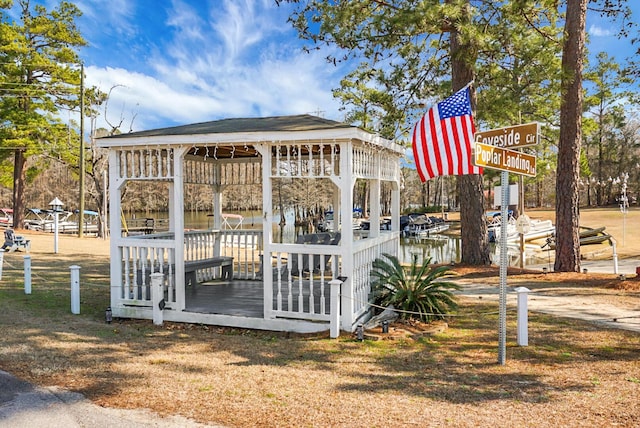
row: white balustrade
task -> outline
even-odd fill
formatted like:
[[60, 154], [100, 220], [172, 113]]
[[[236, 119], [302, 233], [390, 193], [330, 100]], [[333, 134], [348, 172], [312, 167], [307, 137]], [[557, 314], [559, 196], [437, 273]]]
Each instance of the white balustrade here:
[[353, 290], [353, 295], [354, 319], [356, 319], [369, 310], [368, 302], [371, 293], [370, 278], [373, 261], [378, 258], [384, 253], [397, 256], [399, 249], [399, 232], [384, 232], [378, 237], [354, 241], [354, 260], [352, 284]]

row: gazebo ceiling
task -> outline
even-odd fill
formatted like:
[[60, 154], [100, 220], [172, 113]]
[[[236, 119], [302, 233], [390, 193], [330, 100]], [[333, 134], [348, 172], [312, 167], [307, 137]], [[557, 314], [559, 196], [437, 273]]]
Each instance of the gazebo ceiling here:
[[[237, 159], [248, 158], [257, 156], [257, 151], [249, 144], [244, 146], [224, 144], [216, 144], [211, 146], [196, 145], [189, 150], [187, 154], [195, 156], [204, 156], [205, 158], [232, 159]], [[317, 144], [312, 145], [301, 143], [296, 148], [299, 155], [308, 156], [310, 149], [314, 155], [318, 155], [322, 151], [323, 154], [328, 155], [332, 153], [339, 154], [340, 150], [339, 145], [331, 145], [327, 144], [321, 146]], [[280, 146], [276, 145], [270, 149], [274, 157], [278, 151], [282, 157], [287, 156], [287, 150], [291, 147], [287, 146]]]

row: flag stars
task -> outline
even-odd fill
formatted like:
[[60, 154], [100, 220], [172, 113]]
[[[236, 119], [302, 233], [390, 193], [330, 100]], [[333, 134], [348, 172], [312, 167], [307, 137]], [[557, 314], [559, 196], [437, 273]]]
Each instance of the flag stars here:
[[460, 91], [448, 98], [438, 104], [440, 118], [445, 119], [458, 116], [471, 115], [471, 108], [468, 96], [468, 91]]

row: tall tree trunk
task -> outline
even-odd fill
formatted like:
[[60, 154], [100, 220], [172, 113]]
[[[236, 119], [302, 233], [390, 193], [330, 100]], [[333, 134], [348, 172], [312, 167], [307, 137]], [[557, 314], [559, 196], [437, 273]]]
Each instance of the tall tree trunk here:
[[[598, 181], [601, 182], [603, 181], [603, 165], [604, 161], [603, 158], [603, 135], [602, 127], [604, 126], [600, 118], [599, 126], [598, 145], [598, 152], [597, 173]], [[596, 189], [596, 196], [597, 206], [602, 206], [602, 187], [600, 184]]]
[[567, 5], [562, 64], [562, 78], [561, 89], [560, 134], [556, 188], [556, 256], [554, 270], [563, 272], [580, 271], [579, 218], [579, 201], [578, 194], [579, 162], [581, 143], [581, 124], [583, 97], [582, 86], [583, 57], [585, 46], [586, 13], [588, 0], [568, 0]]
[[[461, 236], [462, 246], [461, 262], [473, 265], [490, 265], [490, 258], [487, 225], [485, 221], [484, 206], [484, 197], [482, 183], [482, 175], [474, 175], [457, 176], [457, 189], [460, 201]], [[473, 67], [476, 57], [475, 48], [467, 43], [462, 42], [458, 30], [455, 26], [450, 32], [451, 42], [452, 82], [454, 92], [459, 90], [475, 78]], [[464, 10], [460, 21], [467, 24], [470, 20], [470, 4]], [[475, 107], [476, 102], [475, 91], [470, 91], [472, 107]]]
[[14, 153], [14, 172], [13, 177], [14, 181], [13, 194], [13, 225], [14, 229], [23, 229], [25, 212], [25, 171], [26, 157], [23, 149], [17, 149]]

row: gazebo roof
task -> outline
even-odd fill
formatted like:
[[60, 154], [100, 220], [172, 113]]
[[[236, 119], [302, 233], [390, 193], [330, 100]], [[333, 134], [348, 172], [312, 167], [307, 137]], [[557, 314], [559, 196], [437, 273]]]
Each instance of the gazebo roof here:
[[[199, 123], [134, 132], [99, 138], [99, 146], [107, 148], [116, 147], [173, 144], [187, 144], [196, 146], [211, 145], [217, 145], [242, 146], [248, 144], [262, 142], [297, 141], [317, 141], [358, 140], [388, 149], [399, 154], [403, 154], [403, 148], [391, 141], [352, 125], [306, 114], [302, 115], [244, 118], [231, 118]], [[241, 154], [236, 152], [236, 157]]]
[[322, 130], [342, 129], [357, 128], [348, 124], [305, 114], [305, 115], [284, 116], [241, 118], [230, 118], [213, 121], [155, 129], [110, 136], [104, 138], [127, 138], [161, 136], [182, 135], [217, 134], [253, 132], [292, 132]]

